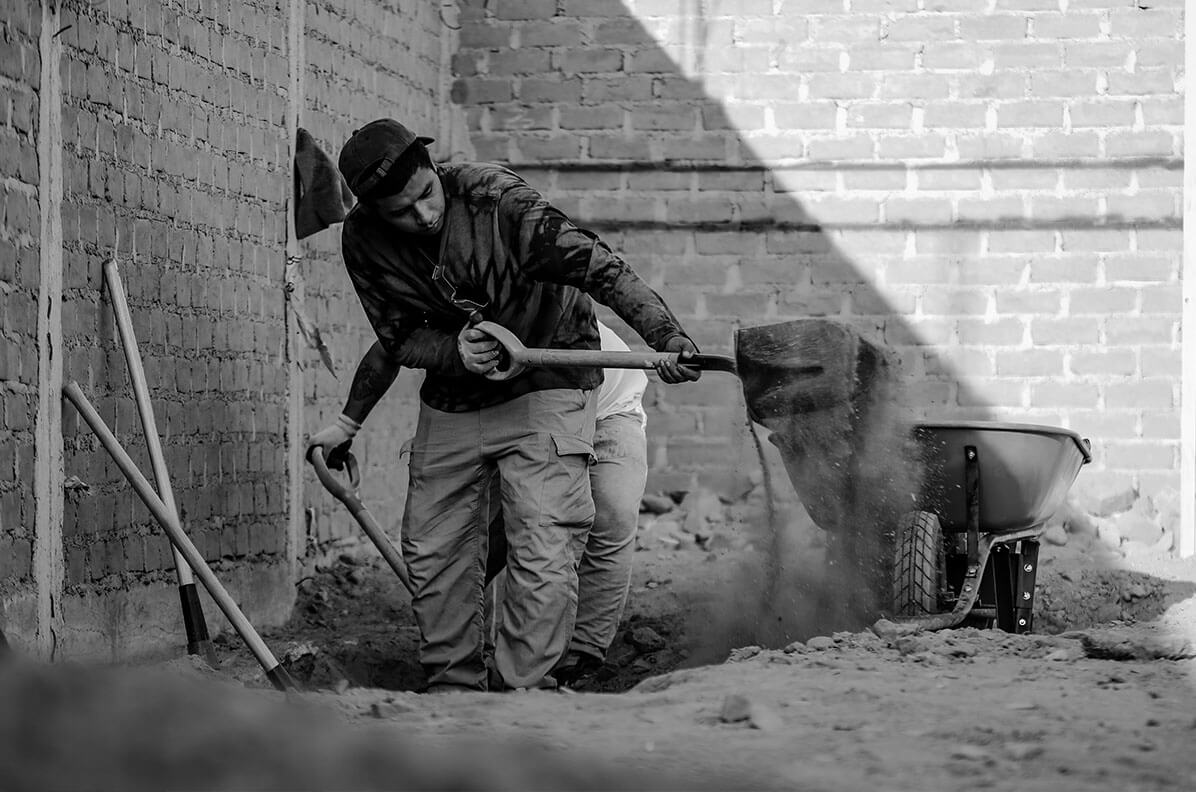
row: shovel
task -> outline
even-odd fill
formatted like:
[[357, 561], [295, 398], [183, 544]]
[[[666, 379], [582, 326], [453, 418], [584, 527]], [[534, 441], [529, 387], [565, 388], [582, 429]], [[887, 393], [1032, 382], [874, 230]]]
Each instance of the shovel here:
[[772, 417], [820, 410], [848, 403], [873, 381], [882, 356], [848, 326], [825, 319], [803, 319], [735, 331], [735, 356], [649, 352], [528, 348], [507, 328], [486, 320], [473, 326], [496, 339], [505, 354], [498, 371], [508, 374], [494, 379], [506, 379], [525, 367], [653, 369], [660, 362], [672, 362], [698, 369], [736, 374], [741, 380], [749, 413], [756, 422]]
[[324, 488], [345, 506], [375, 546], [409, 593], [414, 594], [408, 570], [400, 552], [393, 544], [361, 500], [358, 491], [360, 480], [359, 470], [355, 457], [350, 453], [346, 454], [345, 461], [348, 477], [347, 483], [334, 476], [326, 465], [322, 448], [314, 445], [307, 456]]

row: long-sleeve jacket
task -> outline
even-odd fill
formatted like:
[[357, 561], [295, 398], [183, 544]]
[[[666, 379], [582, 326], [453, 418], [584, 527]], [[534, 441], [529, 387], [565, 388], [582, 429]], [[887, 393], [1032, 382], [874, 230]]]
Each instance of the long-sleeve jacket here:
[[577, 226], [514, 173], [496, 164], [467, 163], [438, 166], [445, 197], [445, 217], [438, 250], [426, 250], [423, 237], [399, 233], [362, 204], [347, 216], [342, 233], [342, 250], [348, 272], [371, 324], [388, 354], [403, 366], [427, 369], [420, 398], [431, 407], [452, 413], [495, 405], [533, 391], [555, 388], [592, 389], [602, 382], [601, 369], [536, 369], [499, 383], [465, 371], [457, 350], [457, 337], [473, 311], [512, 330], [529, 348], [599, 349], [599, 336], [590, 295], [613, 310], [656, 350], [662, 350], [669, 340], [685, 333], [662, 299], [594, 234]]

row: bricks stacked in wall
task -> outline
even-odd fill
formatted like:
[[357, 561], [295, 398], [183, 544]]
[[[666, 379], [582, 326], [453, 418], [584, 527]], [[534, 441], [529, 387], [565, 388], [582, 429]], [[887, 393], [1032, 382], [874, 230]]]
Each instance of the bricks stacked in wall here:
[[[287, 98], [286, 18], [274, 3], [222, 1], [197, 5], [178, 2], [84, 5], [64, 12], [63, 51], [64, 222], [66, 378], [79, 380], [147, 475], [150, 468], [109, 304], [102, 288], [102, 264], [116, 256], [126, 287], [176, 497], [190, 536], [208, 561], [276, 562], [283, 550], [286, 527], [284, 446], [286, 381], [281, 353], [284, 325], [281, 283], [286, 227], [283, 213], [290, 177], [283, 121]], [[165, 579], [174, 571], [168, 543], [98, 444], [67, 412], [66, 471], [90, 485], [92, 496], [69, 499], [64, 528], [67, 586], [124, 584]]]
[[[440, 36], [445, 32], [437, 4], [421, 3], [382, 4], [345, 1], [309, 3], [306, 14], [306, 50], [305, 105], [300, 121], [333, 159], [353, 130], [378, 117], [395, 117], [427, 136], [439, 137]], [[340, 255], [339, 225], [302, 241], [307, 311], [319, 326], [338, 366], [338, 379], [326, 371], [314, 350], [305, 352], [304, 430], [312, 432], [334, 418], [343, 407], [355, 365], [375, 339], [346, 275]], [[353, 447], [362, 467], [361, 496], [388, 530], [400, 518], [406, 494], [406, 471], [397, 451], [414, 430], [419, 376], [405, 371], [375, 410]], [[338, 502], [326, 495], [312, 473], [307, 470], [304, 489], [309, 518], [303, 551], [305, 563], [313, 563], [364, 538]], [[440, 140], [431, 149], [439, 159], [452, 155]]]
[[[1182, 97], [1181, 2], [1135, 5], [1011, 3], [937, 3], [900, 10], [888, 2], [852, 2], [850, 13], [812, 0], [704, 4], [701, 10], [669, 2], [481, 3], [463, 3], [454, 99], [466, 106], [479, 156], [514, 163], [579, 221], [595, 226], [660, 290], [707, 349], [726, 351], [732, 326], [815, 314], [852, 322], [895, 351], [910, 381], [910, 399], [925, 414], [940, 417], [1007, 417], [1073, 426], [1094, 439], [1098, 467], [1149, 492], [1178, 482], [1179, 294]], [[654, 433], [655, 483], [676, 486], [727, 479], [726, 445], [739, 442], [733, 394], [721, 405], [713, 376], [693, 388], [653, 391], [650, 421], [678, 432]], [[623, 171], [579, 169], [587, 163], [626, 163]]]
[[37, 398], [38, 351], [36, 341], [40, 236], [39, 179], [37, 153], [39, 110], [37, 87], [40, 79], [39, 45], [41, 10], [22, 0], [0, 1], [0, 94], [5, 97], [0, 103], [0, 595], [28, 589], [32, 586], [34, 424]]

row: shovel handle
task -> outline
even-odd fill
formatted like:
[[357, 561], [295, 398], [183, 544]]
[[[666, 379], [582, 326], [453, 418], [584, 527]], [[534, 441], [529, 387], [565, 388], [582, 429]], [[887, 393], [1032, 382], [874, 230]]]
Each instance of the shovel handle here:
[[350, 452], [345, 453], [345, 463], [348, 480], [347, 485], [335, 476], [328, 467], [324, 458], [322, 446], [316, 445], [310, 448], [307, 456], [315, 471], [317, 477], [328, 492], [346, 505], [350, 505], [350, 501], [360, 502], [357, 492], [360, 482], [359, 468], [354, 455]]
[[494, 338], [503, 348], [509, 357], [512, 364], [533, 367], [615, 368], [622, 369], [652, 369], [661, 363], [673, 363], [708, 370], [735, 372], [735, 361], [730, 357], [698, 354], [683, 358], [680, 353], [563, 349], [528, 348], [509, 330], [493, 322], [484, 321], [473, 326]]
[[357, 489], [360, 482], [359, 469], [355, 458], [351, 452], [346, 453], [345, 459], [349, 482], [348, 486], [328, 469], [320, 446], [312, 446], [318, 453], [308, 453], [308, 458], [316, 473], [317, 477], [328, 492], [343, 503], [399, 579], [403, 586], [414, 596], [415, 591], [401, 553], [390, 540], [360, 499]]

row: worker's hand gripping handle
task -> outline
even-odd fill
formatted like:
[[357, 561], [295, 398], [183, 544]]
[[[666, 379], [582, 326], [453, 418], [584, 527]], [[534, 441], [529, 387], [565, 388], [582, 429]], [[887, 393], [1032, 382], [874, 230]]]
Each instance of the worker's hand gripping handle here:
[[354, 455], [350, 452], [345, 454], [345, 465], [348, 478], [348, 484], [342, 481], [329, 470], [325, 461], [322, 446], [313, 446], [317, 451], [307, 455], [309, 461], [312, 465], [318, 478], [327, 491], [351, 509], [356, 505], [360, 506], [361, 502], [357, 492], [360, 481], [359, 469]]

